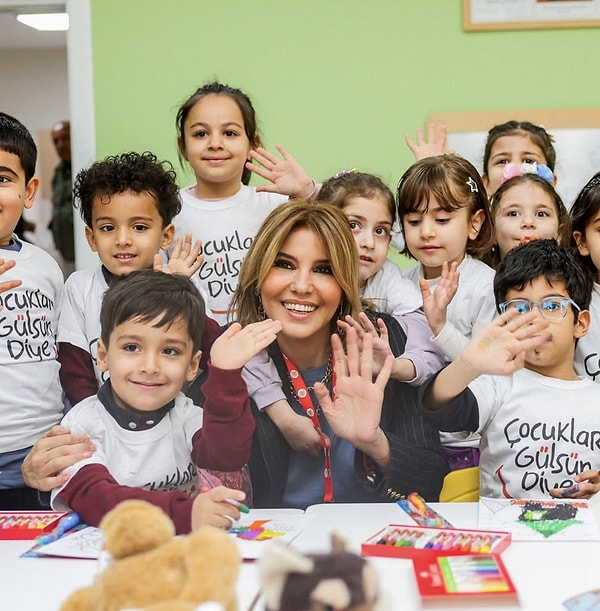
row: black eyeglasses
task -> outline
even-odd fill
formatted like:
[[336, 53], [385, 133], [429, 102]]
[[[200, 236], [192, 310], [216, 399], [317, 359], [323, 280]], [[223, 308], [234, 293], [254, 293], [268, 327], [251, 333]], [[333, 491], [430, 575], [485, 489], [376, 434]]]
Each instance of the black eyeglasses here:
[[518, 298], [499, 304], [499, 309], [502, 314], [512, 309], [516, 310], [520, 315], [524, 315], [532, 311], [534, 307], [537, 307], [541, 315], [546, 319], [552, 321], [557, 321], [565, 318], [570, 304], [578, 312], [582, 310], [572, 299], [561, 296], [550, 296], [540, 301], [533, 301]]

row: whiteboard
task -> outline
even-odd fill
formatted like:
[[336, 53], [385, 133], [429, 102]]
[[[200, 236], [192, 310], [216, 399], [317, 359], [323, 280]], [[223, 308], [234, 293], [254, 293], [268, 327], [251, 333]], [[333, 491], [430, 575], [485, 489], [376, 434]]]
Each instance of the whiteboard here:
[[[557, 115], [555, 110], [551, 116], [543, 115], [536, 119], [544, 111], [504, 111], [500, 114], [494, 112], [486, 113], [476, 113], [477, 119], [473, 121], [473, 114], [466, 120], [460, 120], [470, 113], [448, 113], [432, 115], [428, 120], [448, 125], [448, 147], [467, 159], [482, 173], [483, 153], [488, 130], [495, 125], [512, 119], [520, 121], [525, 120], [545, 126], [546, 130], [554, 137], [554, 144], [556, 151], [556, 163], [555, 172], [558, 178], [556, 189], [568, 209], [571, 206], [576, 196], [593, 174], [600, 171], [600, 109], [582, 109], [582, 115], [576, 110], [566, 110]], [[589, 128], [581, 124], [586, 122], [590, 123]], [[570, 128], [569, 123], [575, 125]]]

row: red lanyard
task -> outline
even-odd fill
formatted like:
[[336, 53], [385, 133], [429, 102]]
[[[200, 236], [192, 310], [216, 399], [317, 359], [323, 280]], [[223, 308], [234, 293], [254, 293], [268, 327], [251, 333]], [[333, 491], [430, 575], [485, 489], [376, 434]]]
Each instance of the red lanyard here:
[[[311, 420], [317, 432], [319, 433], [323, 447], [324, 459], [323, 479], [324, 483], [324, 494], [323, 498], [324, 502], [333, 502], [333, 483], [331, 465], [331, 442], [326, 434], [322, 431], [320, 422], [306, 384], [301, 374], [292, 361], [287, 356], [283, 355], [290, 379], [297, 398], [302, 408], [306, 414]], [[332, 371], [332, 388], [335, 389], [335, 370]], [[332, 391], [332, 400], [335, 400], [335, 395]]]

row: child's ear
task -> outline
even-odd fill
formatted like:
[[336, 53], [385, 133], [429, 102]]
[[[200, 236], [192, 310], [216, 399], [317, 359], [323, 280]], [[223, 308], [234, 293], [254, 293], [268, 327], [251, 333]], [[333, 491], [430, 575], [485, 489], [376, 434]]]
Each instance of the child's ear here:
[[108, 371], [108, 365], [106, 359], [107, 353], [107, 349], [101, 339], [98, 339], [97, 344], [97, 357], [96, 359], [97, 365], [101, 372], [105, 372]]
[[469, 232], [469, 236], [468, 236], [470, 240], [475, 240], [477, 237], [485, 220], [486, 216], [485, 211], [480, 209], [475, 212], [472, 216], [470, 224]]
[[162, 229], [162, 239], [160, 249], [167, 250], [173, 242], [175, 233], [175, 226], [171, 223]]
[[85, 225], [85, 236], [88, 243], [88, 244], [93, 252], [97, 252], [97, 248], [94, 234], [92, 230], [89, 226]]
[[192, 381], [195, 377], [198, 371], [202, 353], [199, 349], [192, 357], [186, 376], [186, 381]]
[[583, 310], [578, 313], [577, 319], [575, 323], [574, 334], [574, 338], [580, 338], [586, 335], [589, 329], [591, 318], [589, 310]]
[[32, 207], [35, 197], [39, 187], [39, 178], [34, 177], [29, 180], [26, 186], [25, 193], [25, 198], [24, 207], [28, 209]]
[[590, 254], [589, 250], [585, 242], [584, 236], [583, 236], [582, 232], [578, 231], [573, 231], [573, 238], [576, 242], [579, 253], [583, 256], [589, 256]]

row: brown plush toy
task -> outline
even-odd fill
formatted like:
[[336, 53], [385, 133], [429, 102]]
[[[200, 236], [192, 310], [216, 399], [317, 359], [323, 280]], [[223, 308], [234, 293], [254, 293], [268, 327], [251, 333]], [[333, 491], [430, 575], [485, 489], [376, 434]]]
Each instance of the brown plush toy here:
[[288, 547], [272, 544], [262, 556], [259, 566], [261, 586], [267, 611], [324, 611], [331, 610], [374, 611], [381, 608], [380, 602], [378, 578], [374, 568], [363, 558], [345, 550], [344, 542], [337, 536], [332, 536], [332, 552], [323, 554], [303, 555]]
[[93, 585], [75, 592], [61, 607], [61, 611], [115, 611], [134, 608], [146, 611], [193, 611], [201, 604], [210, 600], [219, 603], [225, 611], [238, 611], [235, 587], [239, 570], [240, 556], [235, 541], [224, 531], [208, 526], [185, 536], [175, 537], [175, 528], [169, 517], [159, 508], [141, 500], [129, 500], [121, 503], [106, 515], [100, 525], [104, 535], [105, 547], [112, 559], [111, 564], [97, 576]]

